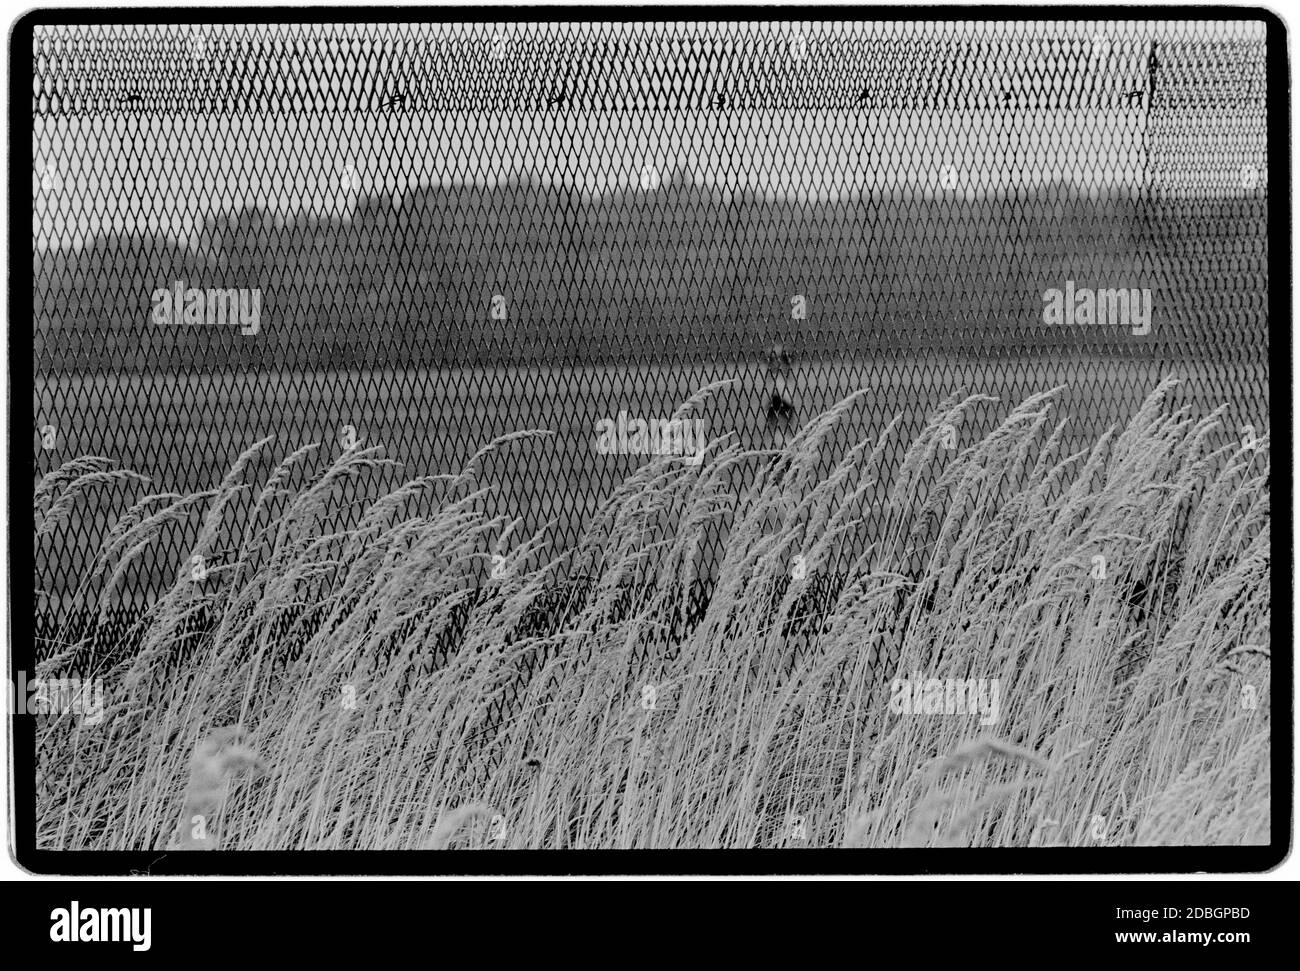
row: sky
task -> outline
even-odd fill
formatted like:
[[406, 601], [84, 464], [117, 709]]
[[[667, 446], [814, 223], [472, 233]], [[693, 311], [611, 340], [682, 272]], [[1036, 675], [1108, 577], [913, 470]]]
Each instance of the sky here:
[[[192, 241], [208, 215], [255, 204], [287, 219], [299, 214], [348, 215], [361, 195], [402, 192], [416, 185], [493, 184], [522, 177], [590, 194], [654, 189], [675, 172], [722, 190], [831, 201], [866, 191], [958, 192], [973, 198], [1058, 181], [1089, 191], [1217, 195], [1264, 189], [1267, 154], [1262, 108], [1263, 24], [1131, 23], [536, 25], [137, 26], [51, 29], [38, 35], [33, 160], [35, 246], [79, 245], [104, 230], [152, 231]], [[332, 106], [318, 113], [165, 111], [190, 92], [241, 79], [266, 91], [289, 91]], [[54, 90], [80, 92], [87, 104], [120, 105], [127, 93], [144, 92], [149, 111], [61, 111]], [[1143, 97], [1153, 40], [1160, 57], [1161, 101]], [[398, 88], [412, 100], [402, 112], [377, 107]], [[558, 82], [569, 102], [558, 110], [543, 107]], [[607, 54], [591, 57], [595, 37]]]

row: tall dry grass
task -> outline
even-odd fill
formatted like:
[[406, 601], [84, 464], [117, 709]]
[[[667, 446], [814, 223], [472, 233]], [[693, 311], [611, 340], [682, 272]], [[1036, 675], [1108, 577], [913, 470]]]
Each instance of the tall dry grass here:
[[[341, 521], [339, 488], [384, 460], [375, 450], [355, 449], [317, 472], [310, 448], [288, 456], [265, 483], [245, 480], [261, 442], [208, 494], [140, 499], [113, 529], [77, 596], [106, 610], [135, 558], [158, 556], [163, 527], [203, 510], [196, 554], [213, 564], [202, 581], [184, 572], [139, 624], [139, 648], [96, 669], [111, 704], [99, 725], [41, 719], [37, 804], [40, 843], [75, 850], [165, 847], [202, 799], [209, 843], [229, 849], [1184, 845], [1266, 843], [1269, 829], [1270, 524], [1267, 447], [1246, 449], [1215, 414], [1200, 420], [1166, 405], [1167, 382], [1125, 426], [1068, 456], [1049, 393], [1024, 402], [984, 439], [951, 451], [944, 436], [976, 399], [947, 403], [914, 442], [897, 444], [895, 427], [822, 463], [853, 398], [815, 420], [772, 454], [755, 454], [718, 439], [699, 468], [668, 457], [650, 461], [603, 504], [576, 548], [557, 552], [479, 512], [484, 489], [473, 471], [415, 481]], [[999, 679], [1000, 719], [892, 713], [890, 681], [915, 673], [925, 678]], [[124, 481], [92, 459], [38, 487], [38, 532], [66, 528], [77, 491]], [[86, 643], [72, 633], [37, 674], [58, 674]], [[235, 762], [211, 760], [213, 738], [237, 741]], [[712, 585], [707, 603], [685, 624], [699, 580]], [[553, 606], [556, 589], [577, 589], [563, 610]], [[192, 632], [197, 617], [216, 618], [206, 635]], [[249, 498], [253, 514], [229, 515]]]

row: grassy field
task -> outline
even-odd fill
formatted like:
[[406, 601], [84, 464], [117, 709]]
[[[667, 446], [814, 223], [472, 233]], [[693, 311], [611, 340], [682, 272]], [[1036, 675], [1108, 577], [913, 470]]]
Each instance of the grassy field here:
[[[108, 545], [80, 571], [87, 602], [107, 604], [134, 560], [148, 559], [168, 519], [203, 511], [194, 551], [234, 550], [201, 580], [179, 578], [143, 619], [141, 650], [98, 671], [107, 703], [94, 725], [73, 717], [38, 719], [38, 843], [63, 848], [391, 849], [395, 848], [1190, 845], [1266, 843], [1269, 831], [1270, 510], [1268, 448], [1246, 449], [1221, 412], [1204, 417], [1173, 410], [1164, 385], [1118, 430], [1067, 443], [1058, 420], [1080, 401], [1061, 393], [1003, 405], [998, 422], [979, 417], [989, 402], [957, 399], [911, 428], [860, 434], [866, 397], [894, 401], [910, 392], [902, 380], [831, 408], [766, 457], [720, 440], [699, 468], [665, 457], [644, 464], [595, 508], [578, 549], [547, 549], [521, 536], [479, 596], [471, 582], [498, 527], [483, 514], [480, 476], [418, 481], [379, 500], [340, 529], [338, 482], [374, 471], [378, 449], [359, 447], [307, 473], [313, 456], [264, 443], [239, 458], [212, 492], [140, 502], [110, 530]], [[132, 491], [130, 480], [92, 460], [45, 478], [35, 492], [37, 536], [58, 545], [93, 491]], [[997, 683], [1000, 701], [991, 719], [956, 708], [897, 709], [898, 681]], [[699, 621], [675, 637], [665, 627], [688, 594], [701, 545], [726, 521], [713, 592]], [[834, 549], [855, 551], [848, 581], [809, 630], [792, 637], [801, 596]], [[543, 631], [521, 623], [574, 557], [594, 566], [596, 581]], [[439, 659], [430, 650], [460, 605], [470, 610], [459, 651]], [[702, 414], [728, 414], [721, 390], [692, 404]], [[195, 643], [187, 624], [200, 610], [218, 622]], [[37, 670], [54, 677], [77, 645]], [[259, 514], [230, 517], [232, 504], [251, 500]], [[733, 470], [748, 463], [757, 469], [738, 491]], [[631, 603], [620, 595], [631, 576], [644, 581]], [[963, 429], [958, 449], [945, 445], [946, 427]], [[253, 476], [260, 460], [275, 465], [269, 477]]]
[[[550, 433], [510, 442], [476, 465], [494, 491], [481, 499], [480, 512], [519, 521], [524, 534], [549, 526], [556, 543], [569, 546], [614, 487], [646, 462], [645, 457], [600, 454], [594, 449], [596, 421], [625, 411], [636, 417], [666, 417], [694, 390], [722, 379], [734, 382], [707, 401], [700, 412], [706, 434], [753, 450], [779, 446], [791, 427], [771, 427], [765, 413], [772, 382], [762, 365], [712, 366], [645, 365], [597, 368], [528, 367], [427, 370], [266, 372], [217, 374], [69, 375], [39, 378], [33, 396], [38, 429], [34, 443], [38, 477], [74, 457], [96, 454], [149, 477], [153, 491], [189, 494], [212, 488], [245, 448], [274, 435], [275, 448], [253, 459], [253, 476], [270, 474], [271, 458], [319, 442], [325, 457], [342, 455], [346, 425], [364, 447], [377, 447], [402, 466], [379, 468], [340, 485], [339, 505], [377, 494], [419, 475], [459, 473], [484, 444], [523, 429]], [[850, 445], [878, 435], [896, 419], [903, 441], [921, 430], [931, 411], [950, 395], [979, 394], [999, 400], [974, 404], [953, 429], [954, 443], [963, 448], [995, 427], [1015, 401], [1063, 385], [1057, 404], [1067, 446], [1082, 446], [1129, 417], [1161, 379], [1172, 376], [1182, 381], [1170, 398], [1202, 415], [1226, 402], [1225, 426], [1252, 424], [1261, 435], [1267, 427], [1267, 365], [1174, 364], [1078, 359], [973, 362], [940, 356], [873, 361], [803, 362], [790, 378], [802, 423], [851, 394], [863, 392], [824, 448], [823, 471]], [[96, 551], [106, 528], [144, 488], [87, 495], [85, 512], [58, 547], [46, 543], [38, 550], [37, 585], [54, 601], [67, 599], [68, 581]], [[146, 601], [183, 567], [198, 528], [197, 514], [179, 520], [151, 562], [139, 564], [122, 589]], [[49, 422], [58, 430], [53, 449], [43, 449], [38, 432]], [[883, 457], [890, 470], [904, 452], [901, 444], [889, 444]]]

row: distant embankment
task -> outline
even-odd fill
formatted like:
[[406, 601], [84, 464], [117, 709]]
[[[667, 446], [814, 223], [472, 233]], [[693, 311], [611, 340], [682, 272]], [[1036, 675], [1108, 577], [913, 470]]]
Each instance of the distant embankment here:
[[[1089, 198], [1061, 185], [987, 199], [868, 196], [819, 204], [721, 193], [678, 176], [656, 189], [596, 198], [538, 185], [426, 188], [396, 197], [364, 197], [352, 218], [276, 220], [255, 208], [216, 216], [190, 246], [160, 236], [104, 235], [86, 247], [42, 253], [36, 260], [33, 305], [37, 372], [521, 363], [561, 363], [728, 359], [759, 354], [776, 336], [801, 357], [941, 348], [975, 357], [1021, 356], [1037, 351], [1156, 359], [1221, 358], [1268, 347], [1266, 198], [1169, 199]], [[188, 287], [259, 288], [262, 326], [250, 337], [231, 327], [159, 325], [151, 322], [151, 294], [180, 280]], [[1151, 288], [1152, 332], [1138, 337], [1121, 327], [1045, 325], [1043, 293], [1072, 279], [1079, 288]]]

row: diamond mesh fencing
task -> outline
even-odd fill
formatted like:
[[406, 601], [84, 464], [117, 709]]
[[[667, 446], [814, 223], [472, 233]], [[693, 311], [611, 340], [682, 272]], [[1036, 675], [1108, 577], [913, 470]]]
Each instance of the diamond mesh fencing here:
[[[601, 448], [602, 429], [618, 440], [638, 421], [664, 420], [701, 387], [728, 380], [698, 411], [704, 436], [764, 449], [853, 392], [867, 391], [836, 431], [840, 451], [900, 423], [893, 461], [950, 395], [990, 395], [954, 433], [959, 446], [979, 438], [1026, 396], [1064, 385], [1059, 408], [1080, 447], [1127, 417], [1166, 375], [1181, 380], [1172, 398], [1201, 414], [1226, 403], [1226, 424], [1268, 432], [1267, 177], [1264, 25], [1257, 23], [890, 23], [61, 26], [37, 28], [33, 93], [34, 453], [37, 478], [80, 456], [102, 456], [149, 477], [151, 490], [188, 494], [212, 488], [253, 443], [274, 435], [252, 474], [312, 442], [327, 456], [374, 444], [402, 463], [349, 486], [342, 506], [420, 475], [459, 472], [493, 439], [526, 429], [551, 433], [510, 441], [479, 459], [486, 513], [520, 520], [520, 535], [547, 527], [556, 548], [571, 547], [603, 498], [647, 459], [642, 448]], [[48, 629], [64, 622], [109, 524], [137, 497], [113, 492], [36, 551], [37, 610]], [[122, 625], [184, 570], [200, 521], [196, 513], [120, 584]]]

